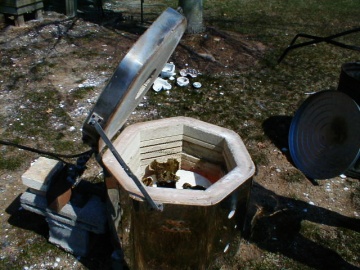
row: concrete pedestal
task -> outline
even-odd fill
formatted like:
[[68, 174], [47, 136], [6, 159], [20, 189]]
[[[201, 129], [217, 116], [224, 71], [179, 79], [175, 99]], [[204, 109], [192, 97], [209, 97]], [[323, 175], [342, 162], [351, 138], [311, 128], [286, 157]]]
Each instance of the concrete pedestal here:
[[84, 256], [88, 253], [92, 234], [104, 234], [107, 229], [107, 224], [106, 206], [99, 196], [94, 195], [90, 195], [83, 205], [78, 205], [71, 202], [67, 203], [59, 212], [55, 212], [47, 207], [46, 193], [52, 179], [58, 170], [62, 168], [61, 163], [48, 158], [40, 157], [22, 176], [22, 182], [30, 188], [20, 196], [21, 206], [26, 210], [45, 216], [49, 226], [49, 242], [57, 245], [67, 251], [77, 255]]
[[8, 15], [13, 15], [14, 17], [14, 21], [16, 26], [24, 26], [25, 24], [24, 14], [31, 13], [35, 12], [34, 13], [35, 15], [35, 19], [40, 20], [42, 19], [42, 12], [44, 5], [42, 0], [2, 0], [0, 3], [0, 13], [2, 13]]

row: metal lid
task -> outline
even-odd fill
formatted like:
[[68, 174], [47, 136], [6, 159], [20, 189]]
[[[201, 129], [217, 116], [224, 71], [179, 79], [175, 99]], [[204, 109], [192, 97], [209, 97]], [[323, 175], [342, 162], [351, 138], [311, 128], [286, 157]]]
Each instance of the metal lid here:
[[137, 41], [119, 64], [113, 75], [101, 94], [97, 102], [87, 118], [83, 126], [83, 142], [93, 147], [98, 147], [100, 152], [104, 145], [95, 129], [89, 122], [94, 119], [100, 123], [110, 141], [117, 132], [124, 124], [129, 116], [140, 102], [159, 74], [178, 44], [186, 28], [186, 19], [178, 12], [168, 7]]
[[300, 107], [296, 113], [291, 123], [289, 134], [289, 148], [292, 159], [296, 166], [307, 176], [314, 179], [323, 179], [335, 177], [343, 173], [356, 162], [360, 155], [360, 109], [356, 102], [347, 95], [339, 91], [323, 91], [315, 94], [308, 98]]

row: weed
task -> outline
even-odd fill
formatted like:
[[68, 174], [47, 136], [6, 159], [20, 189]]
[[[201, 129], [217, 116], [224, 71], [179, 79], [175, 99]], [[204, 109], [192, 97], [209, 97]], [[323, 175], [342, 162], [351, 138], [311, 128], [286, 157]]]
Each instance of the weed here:
[[280, 174], [280, 178], [284, 179], [287, 182], [291, 183], [300, 182], [304, 180], [305, 178], [304, 176], [299, 170], [295, 169], [287, 169], [289, 170], [282, 171]]
[[62, 153], [77, 153], [83, 151], [85, 147], [84, 146], [84, 145], [78, 143], [70, 140], [67, 140], [66, 137], [64, 137], [60, 135], [61, 136], [61, 140], [57, 140], [53, 141], [52, 145], [57, 152]]
[[6, 170], [13, 171], [17, 169], [21, 166], [24, 161], [24, 157], [17, 155], [14, 156], [10, 155], [1, 155], [0, 158], [0, 170]]
[[60, 96], [56, 89], [50, 87], [48, 88], [42, 89], [35, 91], [28, 91], [23, 94], [23, 99], [25, 101], [16, 112], [16, 120], [13, 125], [9, 127], [9, 132], [13, 132], [17, 134], [23, 133], [29, 136], [36, 136], [42, 133], [42, 136], [46, 136], [46, 134], [50, 134], [52, 129], [49, 125], [51, 121], [54, 117], [61, 121], [65, 122], [70, 120], [68, 116], [64, 110], [58, 106], [61, 97]]
[[28, 239], [24, 243], [20, 243], [17, 247], [13, 249], [14, 255], [10, 254], [6, 256], [0, 260], [0, 269], [23, 269], [32, 268], [31, 265], [35, 265], [39, 264], [48, 269], [53, 269], [53, 265], [55, 260], [55, 256], [60, 253], [60, 250], [54, 245], [48, 242], [44, 239], [37, 237], [36, 241], [32, 241], [32, 238]]
[[[356, 263], [359, 259], [360, 241], [360, 234], [357, 232], [349, 229], [338, 227], [333, 228], [324, 226], [326, 225], [317, 224], [307, 221], [302, 222], [301, 232], [304, 236], [321, 245], [334, 251], [340, 255], [343, 259], [351, 263]], [[351, 246], [351, 248], [346, 248], [347, 246]]]
[[42, 81], [44, 74], [49, 73], [49, 68], [51, 68], [55, 67], [55, 64], [47, 61], [44, 61], [37, 63], [33, 66], [30, 69], [31, 79], [35, 81]]
[[266, 154], [260, 151], [259, 151], [253, 150], [255, 151], [250, 151], [250, 154], [254, 163], [258, 166], [262, 165], [265, 166], [269, 165], [269, 160]]
[[315, 242], [322, 238], [320, 237], [321, 232], [320, 228], [317, 224], [307, 221], [303, 221], [301, 225], [301, 228], [300, 233], [307, 237]]
[[73, 99], [81, 99], [85, 97], [89, 94], [88, 93], [93, 91], [94, 89], [94, 87], [92, 86], [89, 86], [85, 87], [79, 87], [71, 91], [70, 97], [68, 98]]

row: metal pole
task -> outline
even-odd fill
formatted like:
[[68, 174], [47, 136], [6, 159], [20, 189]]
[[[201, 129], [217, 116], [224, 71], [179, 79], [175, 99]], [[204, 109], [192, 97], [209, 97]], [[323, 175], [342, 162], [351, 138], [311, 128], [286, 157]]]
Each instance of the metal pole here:
[[141, 24], [144, 24], [144, 18], [143, 14], [144, 12], [143, 8], [144, 0], [141, 0]]

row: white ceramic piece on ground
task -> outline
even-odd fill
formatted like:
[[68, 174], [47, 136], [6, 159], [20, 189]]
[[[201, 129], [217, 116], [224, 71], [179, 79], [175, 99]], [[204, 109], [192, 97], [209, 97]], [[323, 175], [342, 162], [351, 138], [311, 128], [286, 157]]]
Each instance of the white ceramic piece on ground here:
[[180, 70], [180, 75], [184, 77], [189, 76], [193, 78], [194, 78], [198, 76], [198, 74], [197, 70], [189, 68], [185, 69]]
[[199, 82], [194, 82], [193, 85], [193, 87], [198, 89], [202, 87], [202, 84]]
[[157, 78], [154, 82], [153, 87], [152, 87], [154, 91], [158, 92], [162, 90], [170, 90], [172, 87], [170, 83], [168, 83], [168, 81], [161, 78]]
[[178, 77], [177, 80], [177, 84], [180, 86], [187, 86], [189, 83], [189, 79], [185, 77]]
[[175, 66], [171, 61], [170, 63], [166, 63], [161, 72], [161, 77], [164, 78], [168, 78], [175, 75], [176, 74], [175, 71]]

